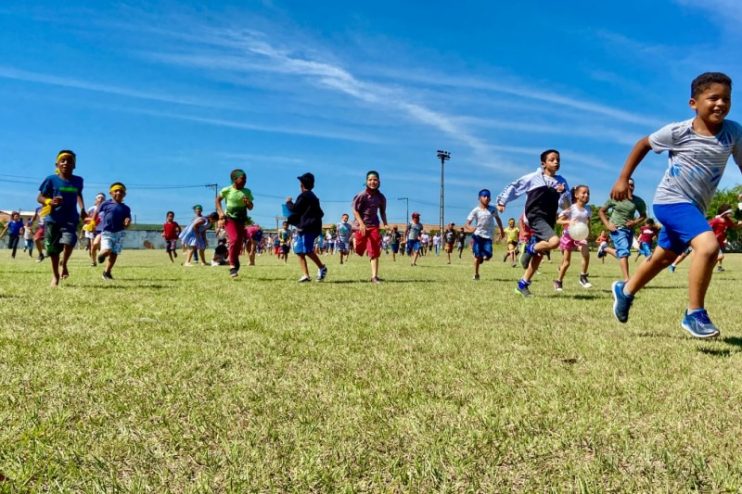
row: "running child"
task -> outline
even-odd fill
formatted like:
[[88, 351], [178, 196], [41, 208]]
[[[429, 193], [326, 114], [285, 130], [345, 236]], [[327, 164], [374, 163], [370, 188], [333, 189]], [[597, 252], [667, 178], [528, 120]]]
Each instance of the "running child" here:
[[180, 226], [174, 219], [174, 212], [169, 210], [166, 214], [166, 220], [163, 225], [162, 236], [166, 245], [166, 251], [172, 263], [176, 257], [177, 259], [177, 240], [182, 231]]
[[[504, 237], [504, 229], [496, 207], [490, 205], [491, 197], [491, 192], [487, 189], [481, 189], [478, 194], [479, 200], [479, 204], [468, 214], [465, 226], [473, 233], [472, 238], [472, 247], [474, 258], [474, 273], [473, 280], [480, 280], [480, 265], [485, 261], [489, 261], [493, 254], [492, 245], [494, 234], [495, 221], [499, 227], [500, 238]], [[471, 227], [472, 223], [477, 226]]]
[[588, 268], [590, 259], [588, 240], [576, 241], [569, 234], [569, 227], [577, 223], [582, 223], [589, 228], [591, 216], [591, 208], [588, 204], [590, 196], [589, 189], [586, 185], [579, 185], [571, 189], [571, 197], [572, 205], [559, 215], [558, 223], [565, 227], [560, 242], [560, 248], [563, 254], [562, 262], [559, 269], [558, 277], [554, 282], [554, 289], [560, 293], [563, 289], [563, 281], [566, 273], [571, 263], [571, 255], [573, 251], [580, 251], [582, 257], [581, 272], [579, 276], [579, 283], [584, 288], [591, 288], [593, 284], [589, 282]]
[[[219, 219], [219, 213], [213, 213], [208, 218], [202, 215], [203, 208], [199, 203], [193, 207], [195, 216], [191, 223], [182, 231], [179, 237], [184, 248], [187, 249], [187, 258], [183, 265], [186, 267], [193, 267], [192, 261], [195, 254], [198, 253], [201, 261], [201, 265], [207, 265], [205, 259], [205, 249], [207, 244], [206, 237], [206, 233], [210, 226]], [[198, 260], [194, 261], [198, 264]]]
[[396, 262], [396, 256], [400, 250], [400, 244], [402, 235], [399, 231], [397, 226], [395, 225], [390, 233], [390, 244], [393, 258], [393, 262]]
[[28, 251], [29, 256], [33, 258], [34, 241], [33, 220], [29, 219], [26, 224], [24, 228], [23, 234], [24, 242], [24, 252]]
[[659, 230], [655, 224], [654, 219], [648, 218], [644, 224], [640, 226], [638, 241], [639, 243], [639, 247], [635, 262], [642, 256], [646, 257], [647, 259], [651, 257], [653, 245], [653, 241], [658, 234]]
[[50, 209], [49, 214], [44, 217], [44, 240], [46, 252], [50, 258], [52, 271], [51, 287], [55, 287], [59, 285], [61, 279], [69, 278], [68, 261], [77, 242], [77, 226], [81, 217], [85, 219], [86, 215], [83, 196], [83, 178], [72, 174], [76, 164], [76, 154], [69, 150], [61, 150], [56, 157], [57, 173], [49, 176], [42, 182], [37, 199], [42, 206]]
[[284, 221], [282, 224], [282, 228], [278, 231], [277, 236], [279, 243], [279, 259], [283, 259], [285, 264], [287, 263], [288, 255], [290, 248], [290, 244], [292, 236], [288, 228], [288, 222]]
[[695, 112], [695, 118], [665, 126], [649, 136], [639, 140], [631, 151], [611, 192], [611, 197], [618, 202], [632, 197], [629, 181], [634, 171], [649, 151], [669, 152], [669, 165], [658, 187], [654, 199], [654, 216], [663, 227], [659, 235], [658, 244], [651, 258], [642, 264], [628, 281], [613, 282], [613, 314], [621, 323], [626, 323], [636, 294], [690, 245], [695, 253], [689, 271], [689, 292], [687, 308], [681, 320], [681, 326], [694, 337], [705, 338], [718, 336], [720, 331], [712, 322], [705, 308], [705, 297], [718, 256], [719, 244], [704, 215], [722, 176], [730, 154], [742, 172], [742, 126], [725, 118], [730, 110], [732, 82], [725, 74], [716, 72], [702, 74], [692, 81], [689, 105]]
[[420, 254], [420, 243], [421, 234], [423, 230], [423, 226], [420, 222], [420, 214], [414, 211], [411, 216], [411, 221], [407, 226], [405, 231], [406, 245], [406, 250], [407, 256], [412, 256], [411, 265], [415, 267]]
[[721, 204], [717, 211], [717, 215], [709, 223], [720, 247], [717, 258], [717, 271], [720, 272], [726, 271], [723, 267], [724, 251], [727, 244], [727, 230], [731, 228], [738, 228], [742, 226], [742, 221], [735, 222], [732, 218], [733, 211], [731, 205], [727, 204]]
[[507, 261], [510, 257], [512, 267], [516, 267], [516, 259], [518, 248], [520, 229], [516, 225], [514, 218], [509, 218], [508, 223], [508, 227], [504, 229], [507, 242], [507, 251], [503, 259], [503, 262]]
[[447, 255], [447, 264], [451, 264], [451, 255], [454, 249], [454, 246], [456, 239], [455, 223], [450, 223], [444, 232], [443, 237], [444, 245], [444, 249]]
[[463, 251], [466, 245], [467, 233], [464, 227], [461, 227], [460, 232], [459, 230], [457, 238], [458, 246], [458, 256], [461, 260]]
[[601, 230], [601, 232], [597, 238], [596, 242], [598, 246], [597, 253], [597, 258], [602, 260], [603, 264], [605, 261], [606, 251], [609, 247], [610, 238], [607, 230]]
[[543, 255], [558, 247], [560, 240], [554, 230], [559, 206], [566, 210], [570, 205], [570, 192], [566, 180], [556, 172], [560, 169], [560, 155], [557, 150], [549, 149], [540, 154], [541, 169], [537, 171], [526, 175], [513, 182], [505, 188], [497, 198], [497, 207], [500, 212], [504, 212], [506, 204], [524, 194], [527, 196], [525, 208], [525, 216], [529, 226], [534, 231], [533, 236], [525, 247], [521, 263], [526, 272], [517, 284], [516, 292], [527, 298], [532, 295], [529, 289], [532, 278], [536, 272], [542, 260]]
[[[248, 221], [248, 210], [253, 210], [253, 196], [250, 189], [246, 188], [246, 173], [241, 169], [235, 169], [230, 174], [231, 185], [222, 189], [215, 202], [220, 221], [224, 221], [224, 227], [227, 233], [229, 249], [230, 277], [237, 278], [240, 267], [239, 256], [245, 241], [245, 226]], [[226, 200], [226, 212], [222, 207], [222, 200]]]
[[340, 264], [343, 264], [349, 257], [350, 242], [352, 234], [352, 225], [348, 222], [349, 218], [349, 214], [345, 213], [341, 216], [341, 220], [337, 225], [337, 232], [336, 249], [340, 255]]
[[[615, 248], [606, 249], [605, 252], [615, 256], [618, 260], [625, 282], [629, 279], [629, 260], [635, 227], [642, 224], [646, 218], [646, 203], [639, 197], [633, 194], [634, 186], [634, 180], [629, 178], [628, 185], [630, 192], [629, 198], [618, 201], [610, 197], [599, 210], [600, 219], [609, 232]], [[610, 212], [610, 219], [606, 216]]]
[[379, 215], [384, 228], [387, 228], [386, 206], [387, 202], [385, 197], [380, 191], [380, 177], [377, 171], [367, 171], [366, 180], [366, 189], [355, 196], [352, 202], [353, 212], [358, 225], [358, 230], [355, 234], [355, 251], [360, 257], [367, 253], [370, 259], [371, 273], [371, 282], [377, 284], [382, 281], [378, 276], [381, 241], [379, 229]]
[[250, 267], [255, 265], [255, 259], [259, 249], [258, 248], [263, 240], [263, 228], [258, 224], [254, 224], [252, 225], [246, 226], [245, 230], [246, 240], [246, 245]]
[[298, 258], [302, 272], [302, 276], [298, 281], [303, 283], [312, 281], [308, 271], [307, 257], [313, 261], [318, 269], [316, 281], [322, 281], [326, 278], [328, 270], [326, 265], [320, 259], [318, 253], [315, 249], [315, 240], [320, 239], [322, 235], [322, 219], [324, 215], [318, 197], [312, 192], [315, 185], [315, 176], [311, 173], [305, 173], [298, 177], [301, 192], [294, 203], [290, 196], [286, 202], [287, 207], [291, 214], [288, 218], [288, 223], [295, 226], [297, 230], [297, 235], [294, 241], [294, 251]]
[[11, 257], [15, 259], [20, 237], [24, 232], [24, 223], [19, 213], [14, 211], [12, 212], [10, 221], [6, 224], [4, 229], [0, 234], [1, 239], [8, 231], [8, 249], [11, 250]]
[[102, 275], [103, 279], [109, 281], [113, 280], [111, 272], [123, 247], [123, 241], [125, 233], [131, 222], [131, 212], [129, 207], [122, 202], [126, 194], [126, 186], [120, 182], [115, 182], [110, 187], [109, 191], [111, 198], [97, 206], [96, 210], [93, 214], [93, 218], [99, 214], [102, 219], [101, 224], [101, 251], [97, 258], [97, 263], [102, 264], [107, 258], [107, 263]]

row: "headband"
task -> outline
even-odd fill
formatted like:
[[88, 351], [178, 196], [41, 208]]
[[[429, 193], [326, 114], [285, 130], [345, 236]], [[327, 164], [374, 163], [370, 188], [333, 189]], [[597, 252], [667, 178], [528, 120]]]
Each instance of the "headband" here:
[[76, 159], [75, 155], [69, 152], [65, 151], [63, 151], [58, 154], [56, 158], [56, 162], [59, 162], [62, 158], [66, 157], [70, 158], [74, 161]]
[[117, 191], [121, 191], [126, 192], [126, 188], [123, 184], [117, 183], [116, 183], [112, 185], [109, 190], [110, 193], [113, 193]]
[[203, 207], [199, 204], [195, 204], [197, 205], [194, 205], [192, 209], [195, 210], [197, 209], [203, 211]]

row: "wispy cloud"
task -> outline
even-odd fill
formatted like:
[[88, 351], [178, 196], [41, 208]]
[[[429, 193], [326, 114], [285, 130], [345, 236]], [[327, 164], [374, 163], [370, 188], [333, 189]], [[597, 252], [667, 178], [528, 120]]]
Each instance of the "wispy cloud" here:
[[138, 99], [195, 106], [214, 106], [211, 104], [205, 104], [197, 99], [176, 97], [164, 94], [140, 91], [114, 85], [101, 84], [70, 78], [23, 70], [12, 67], [4, 66], [0, 66], [0, 78], [8, 79], [83, 90], [115, 95]]

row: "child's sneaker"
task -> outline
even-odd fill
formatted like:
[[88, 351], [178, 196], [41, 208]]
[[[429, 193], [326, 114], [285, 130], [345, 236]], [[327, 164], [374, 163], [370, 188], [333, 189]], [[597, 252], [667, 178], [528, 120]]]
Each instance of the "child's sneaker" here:
[[689, 314], [686, 310], [682, 321], [680, 325], [694, 337], [699, 338], [710, 338], [718, 336], [720, 332], [716, 326], [711, 322], [706, 310], [702, 309]]
[[318, 269], [317, 280], [318, 281], [320, 281], [324, 280], [327, 275], [328, 269], [326, 265]]
[[374, 284], [379, 284], [383, 281], [378, 277], [372, 277], [371, 279], [371, 283]]
[[607, 244], [603, 243], [602, 242], [598, 249], [597, 254], [597, 258], [600, 259], [606, 256], [606, 252]]
[[480, 280], [480, 276], [479, 274], [476, 274], [473, 276], [473, 280], [476, 281]]
[[633, 295], [626, 296], [623, 291], [625, 285], [625, 281], [617, 281], [612, 284], [612, 291], [614, 300], [613, 309], [614, 315], [619, 322], [624, 323], [628, 322], [629, 312], [634, 299]]
[[717, 272], [724, 272], [725, 270], [726, 269], [722, 266], [720, 264], [717, 268]]
[[529, 285], [531, 284], [523, 280], [519, 280], [518, 284], [515, 290], [515, 291], [521, 295], [525, 298], [531, 297], [532, 295], [529, 289]]
[[553, 280], [553, 284], [554, 288], [557, 292], [559, 292], [563, 291], [563, 282], [558, 280]]
[[309, 276], [305, 275], [298, 280], [299, 283], [303, 283], [310, 282], [311, 280], [311, 278]]
[[230, 268], [229, 273], [229, 274], [231, 278], [237, 278], [238, 276], [238, 269], [233, 267], [234, 268]]
[[102, 279], [107, 281], [111, 281], [114, 280], [114, 279], [110, 272], [106, 271], [104, 271], [102, 275]]
[[587, 289], [592, 287], [592, 285], [589, 280], [588, 277], [589, 276], [586, 272], [585, 274], [580, 274], [579, 278], [579, 282], [582, 287]]
[[668, 266], [668, 270], [672, 273], [674, 273], [676, 269], [676, 266], [673, 264], [672, 264]]

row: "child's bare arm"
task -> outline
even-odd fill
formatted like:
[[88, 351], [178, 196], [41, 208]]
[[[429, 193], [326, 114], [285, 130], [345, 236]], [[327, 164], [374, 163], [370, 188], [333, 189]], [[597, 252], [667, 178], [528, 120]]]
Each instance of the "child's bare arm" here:
[[651, 149], [648, 137], [644, 137], [635, 144], [626, 160], [621, 172], [610, 193], [610, 197], [616, 200], [630, 199], [632, 196], [628, 182], [634, 171], [646, 155]]

